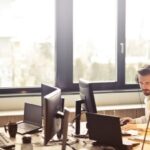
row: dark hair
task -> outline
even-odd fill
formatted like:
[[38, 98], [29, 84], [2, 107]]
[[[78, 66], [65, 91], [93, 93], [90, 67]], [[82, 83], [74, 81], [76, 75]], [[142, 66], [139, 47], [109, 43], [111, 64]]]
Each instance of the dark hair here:
[[[137, 71], [138, 74], [142, 76], [149, 75], [150, 75], [150, 65], [145, 65]], [[138, 84], [138, 76], [137, 74], [135, 79]]]
[[145, 65], [145, 66], [141, 68], [138, 70], [138, 74], [143, 75], [141, 76], [148, 75], [150, 74], [150, 65]]

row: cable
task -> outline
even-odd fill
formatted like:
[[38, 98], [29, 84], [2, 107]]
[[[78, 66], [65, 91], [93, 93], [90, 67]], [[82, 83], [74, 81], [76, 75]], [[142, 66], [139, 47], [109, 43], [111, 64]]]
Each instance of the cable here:
[[144, 148], [144, 146], [147, 134], [148, 128], [150, 121], [150, 115], [149, 113], [149, 117], [146, 128], [143, 141], [141, 150], [145, 149]]
[[139, 99], [140, 105], [141, 103], [141, 109], [142, 107], [143, 102], [142, 104], [141, 94], [140, 92], [141, 92], [140, 88], [138, 92]]
[[[143, 105], [140, 92], [141, 92], [140, 88], [138, 91], [139, 102], [141, 106], [142, 109], [144, 107], [141, 105]], [[138, 115], [137, 111], [139, 110], [136, 110], [136, 118], [138, 117], [137, 113]]]
[[[84, 134], [74, 134], [76, 135], [72, 134], [71, 135], [72, 137], [81, 138], [89, 138], [88, 131]], [[73, 125], [74, 121], [79, 117], [81, 117], [82, 114], [86, 113], [86, 111], [82, 110], [81, 113], [76, 116], [75, 115], [75, 119], [74, 117], [73, 119], [69, 125], [70, 126], [74, 129], [75, 127]]]
[[73, 149], [71, 150], [78, 150], [71, 145], [78, 143], [80, 141], [78, 139], [74, 140], [76, 141], [66, 142], [66, 145], [70, 147], [71, 148]]
[[85, 111], [81, 111], [81, 113], [74, 117], [70, 124], [71, 127], [75, 128], [73, 125], [74, 121], [78, 118], [82, 116], [81, 115], [85, 113]]
[[75, 148], [69, 144], [66, 145], [68, 146], [73, 150], [78, 150]]

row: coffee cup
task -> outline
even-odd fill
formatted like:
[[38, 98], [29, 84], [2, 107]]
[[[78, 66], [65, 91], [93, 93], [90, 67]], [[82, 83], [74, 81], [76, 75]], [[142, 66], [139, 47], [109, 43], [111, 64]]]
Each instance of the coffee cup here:
[[8, 132], [10, 137], [15, 138], [16, 137], [17, 129], [17, 123], [15, 122], [9, 122], [8, 124], [4, 125], [5, 132]]

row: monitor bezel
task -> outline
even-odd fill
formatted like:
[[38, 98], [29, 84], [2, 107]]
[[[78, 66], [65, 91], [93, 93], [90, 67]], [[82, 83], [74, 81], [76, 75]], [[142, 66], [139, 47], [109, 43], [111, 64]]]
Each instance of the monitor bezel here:
[[61, 131], [62, 127], [62, 116], [60, 116], [60, 111], [62, 110], [62, 106], [61, 91], [62, 90], [58, 89], [54, 91], [44, 97], [44, 114], [43, 119], [44, 127], [43, 125], [44, 133], [44, 145], [46, 145], [55, 135]]
[[79, 79], [79, 91], [81, 99], [84, 100], [85, 106], [86, 111], [92, 113], [97, 113], [97, 111], [95, 99], [92, 87], [92, 83], [91, 83], [88, 81], [84, 79]]
[[54, 91], [57, 90], [57, 87], [51, 86], [47, 84], [41, 83], [41, 100], [42, 114], [43, 117], [44, 113], [44, 96], [45, 96]]

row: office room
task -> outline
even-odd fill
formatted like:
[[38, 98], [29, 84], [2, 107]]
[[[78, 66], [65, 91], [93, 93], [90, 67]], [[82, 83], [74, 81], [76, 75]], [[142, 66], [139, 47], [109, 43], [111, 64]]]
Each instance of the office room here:
[[[120, 118], [130, 117], [134, 119], [145, 115], [145, 105], [144, 100], [146, 95], [143, 91], [142, 87], [144, 86], [142, 81], [137, 81], [139, 69], [146, 65], [150, 65], [150, 34], [149, 30], [150, 22], [148, 18], [150, 13], [149, 6], [149, 0], [72, 0], [0, 0], [0, 18], [1, 22], [0, 35], [0, 69], [0, 127], [2, 127], [10, 122], [16, 122], [23, 120], [25, 103], [29, 103], [43, 107], [44, 96], [51, 94], [47, 91], [46, 95], [42, 95], [42, 85], [46, 85], [61, 90], [61, 96], [64, 101], [64, 106], [69, 112], [68, 122], [73, 124], [76, 128], [76, 119], [81, 117], [79, 122], [87, 122], [86, 115], [87, 107], [85, 101], [82, 103], [82, 98], [79, 84], [80, 78], [91, 84], [91, 90], [94, 97], [94, 101], [98, 114]], [[77, 109], [81, 112], [80, 116], [76, 116]], [[148, 122], [143, 123], [145, 130]], [[80, 109], [77, 107], [78, 101], [81, 105]], [[140, 148], [144, 145], [141, 141]], [[146, 147], [150, 147], [147, 143]]]

